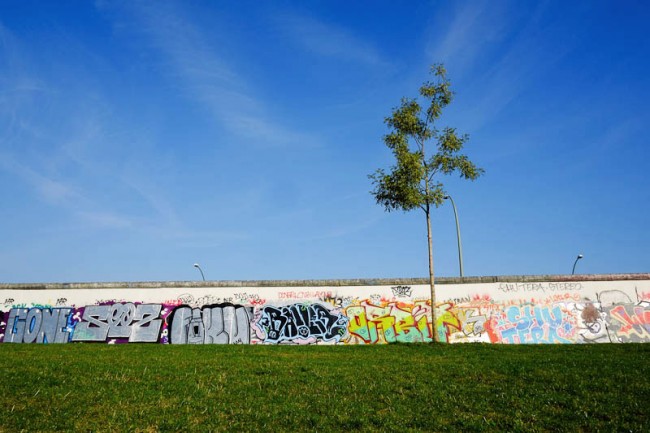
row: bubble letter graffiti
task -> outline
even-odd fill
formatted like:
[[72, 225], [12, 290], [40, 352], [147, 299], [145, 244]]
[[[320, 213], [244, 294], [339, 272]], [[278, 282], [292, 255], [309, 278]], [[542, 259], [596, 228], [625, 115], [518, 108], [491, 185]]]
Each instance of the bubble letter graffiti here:
[[327, 342], [338, 342], [346, 333], [347, 318], [341, 314], [330, 310], [319, 304], [295, 304], [287, 306], [279, 307], [268, 306], [263, 308], [256, 322], [260, 338], [267, 343], [291, 342], [300, 344], [313, 343], [320, 340]]
[[3, 342], [22, 343], [67, 343], [70, 337], [71, 327], [69, 326], [69, 321], [72, 310], [71, 308], [55, 308], [51, 309], [31, 308], [32, 309], [15, 308], [10, 311], [6, 327], [6, 335]]
[[170, 316], [171, 329], [170, 344], [250, 344], [250, 322], [252, 315], [252, 308], [239, 305], [227, 304], [219, 304], [200, 308], [193, 308], [185, 306], [177, 307]]

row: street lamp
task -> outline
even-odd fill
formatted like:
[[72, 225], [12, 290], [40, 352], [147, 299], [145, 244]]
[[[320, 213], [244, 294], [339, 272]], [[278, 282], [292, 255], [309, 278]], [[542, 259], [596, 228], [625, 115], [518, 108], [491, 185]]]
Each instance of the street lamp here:
[[572, 271], [572, 275], [574, 275], [577, 262], [584, 257], [582, 254], [578, 254], [578, 255], [574, 263]]
[[201, 274], [201, 275], [204, 282], [205, 280], [204, 274], [199, 264], [195, 262], [193, 266], [199, 270]]
[[462, 246], [460, 230], [457, 210], [454, 201], [451, 196], [447, 195], [442, 198], [447, 199], [451, 201], [455, 217], [457, 236], [458, 249], [459, 259], [460, 275], [461, 279], [464, 275], [463, 268], [462, 249]]

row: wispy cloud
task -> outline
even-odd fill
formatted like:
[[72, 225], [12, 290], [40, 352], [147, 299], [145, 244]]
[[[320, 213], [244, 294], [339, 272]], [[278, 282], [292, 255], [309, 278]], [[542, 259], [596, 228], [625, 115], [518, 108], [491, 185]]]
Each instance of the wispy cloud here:
[[155, 184], [155, 180], [148, 177], [139, 175], [137, 170], [128, 168], [117, 178], [133, 191], [151, 208], [156, 212], [158, 221], [166, 227], [170, 229], [177, 229], [183, 226], [181, 219], [178, 216], [176, 209], [159, 186]]
[[190, 97], [203, 105], [222, 126], [238, 137], [252, 140], [253, 144], [286, 145], [316, 143], [318, 138], [286, 126], [272, 115], [268, 104], [254, 96], [254, 92], [240, 76], [234, 66], [230, 64], [219, 54], [219, 48], [227, 42], [215, 40], [216, 36], [185, 18], [182, 10], [176, 8], [169, 4], [151, 4], [140, 3], [132, 5], [132, 10], [137, 22], [137, 29], [145, 34], [151, 45], [157, 49], [169, 63], [171, 74], [178, 78]]
[[164, 232], [160, 232], [159, 235], [167, 239], [171, 239], [178, 243], [178, 247], [195, 248], [205, 248], [218, 247], [235, 242], [240, 242], [252, 240], [251, 234], [247, 232], [230, 230], [226, 231], [218, 230], [165, 230]]
[[355, 35], [345, 28], [320, 21], [308, 16], [293, 14], [282, 14], [275, 19], [285, 32], [298, 45], [307, 51], [317, 55], [337, 58], [372, 67], [388, 66], [389, 62], [384, 59], [377, 48], [371, 43]]
[[81, 211], [76, 213], [79, 218], [88, 224], [96, 228], [119, 229], [131, 228], [134, 224], [132, 220], [122, 215], [116, 214], [110, 211], [106, 212], [96, 211], [91, 212], [89, 211]]
[[[102, 99], [100, 90], [95, 88], [80, 74], [72, 85], [64, 86], [68, 82], [65, 76], [42, 73], [40, 57], [34, 54], [25, 43], [0, 24], [0, 66], [3, 72], [0, 76], [0, 138], [2, 145], [0, 156], [0, 171], [9, 174], [16, 184], [25, 184], [31, 192], [25, 197], [48, 212], [42, 205], [53, 206], [63, 210], [77, 226], [119, 229], [132, 227], [137, 218], [115, 210], [115, 204], [108, 199], [114, 191], [108, 190], [119, 184], [120, 165], [106, 156], [108, 148], [114, 154], [120, 154], [120, 142], [106, 143], [105, 134], [110, 117], [106, 102]], [[74, 62], [69, 62], [69, 69], [79, 73]], [[136, 187], [130, 187], [134, 192], [141, 193]], [[163, 208], [152, 206], [163, 214]]]
[[17, 178], [29, 184], [37, 193], [41, 199], [51, 204], [63, 204], [83, 198], [76, 188], [64, 181], [49, 177], [43, 173], [24, 165], [17, 161], [11, 156], [4, 154], [0, 154], [0, 169], [13, 174]]
[[450, 14], [436, 14], [436, 20], [429, 28], [427, 37], [428, 41], [425, 49], [428, 63], [444, 63], [458, 75], [470, 71], [481, 58], [489, 56], [493, 48], [507, 36], [508, 26], [508, 12], [504, 4], [491, 2], [470, 2], [466, 3], [450, 3], [452, 10]]
[[427, 51], [428, 62], [444, 62], [450, 71], [454, 83], [464, 83], [463, 93], [471, 96], [471, 106], [463, 112], [464, 126], [474, 130], [481, 128], [499, 115], [539, 76], [552, 67], [572, 50], [572, 44], [567, 40], [562, 45], [549, 44], [547, 40], [554, 29], [539, 27], [547, 6], [541, 3], [527, 15], [516, 15], [504, 4], [494, 4], [486, 2], [471, 2], [456, 7], [453, 17], [443, 31], [430, 33]]

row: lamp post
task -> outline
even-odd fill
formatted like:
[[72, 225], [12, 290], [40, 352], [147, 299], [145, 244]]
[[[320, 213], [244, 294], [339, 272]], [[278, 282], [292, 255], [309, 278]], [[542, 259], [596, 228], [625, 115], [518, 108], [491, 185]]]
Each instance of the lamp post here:
[[458, 217], [457, 209], [455, 205], [454, 201], [451, 196], [447, 195], [442, 198], [450, 200], [453, 208], [455, 219], [457, 235], [458, 251], [459, 257], [460, 277], [462, 278], [464, 275], [463, 269], [462, 248], [461, 236]]
[[584, 257], [582, 254], [578, 254], [578, 255], [573, 265], [572, 274], [573, 275], [574, 275], [576, 266], [578, 261]]
[[205, 280], [204, 274], [199, 264], [195, 262], [193, 266], [199, 270], [201, 274], [201, 275], [204, 282]]

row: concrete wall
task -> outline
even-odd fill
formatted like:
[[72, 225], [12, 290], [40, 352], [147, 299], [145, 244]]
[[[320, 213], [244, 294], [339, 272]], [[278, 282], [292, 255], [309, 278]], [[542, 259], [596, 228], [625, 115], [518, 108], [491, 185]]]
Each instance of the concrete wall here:
[[437, 323], [432, 325], [428, 283], [424, 279], [219, 282], [32, 284], [0, 284], [0, 341], [7, 343], [73, 343], [78, 342], [192, 344], [372, 344], [394, 342], [430, 342], [435, 331], [446, 342], [534, 343], [650, 342], [650, 274], [626, 275], [491, 277], [437, 280], [436, 290], [438, 315]]

